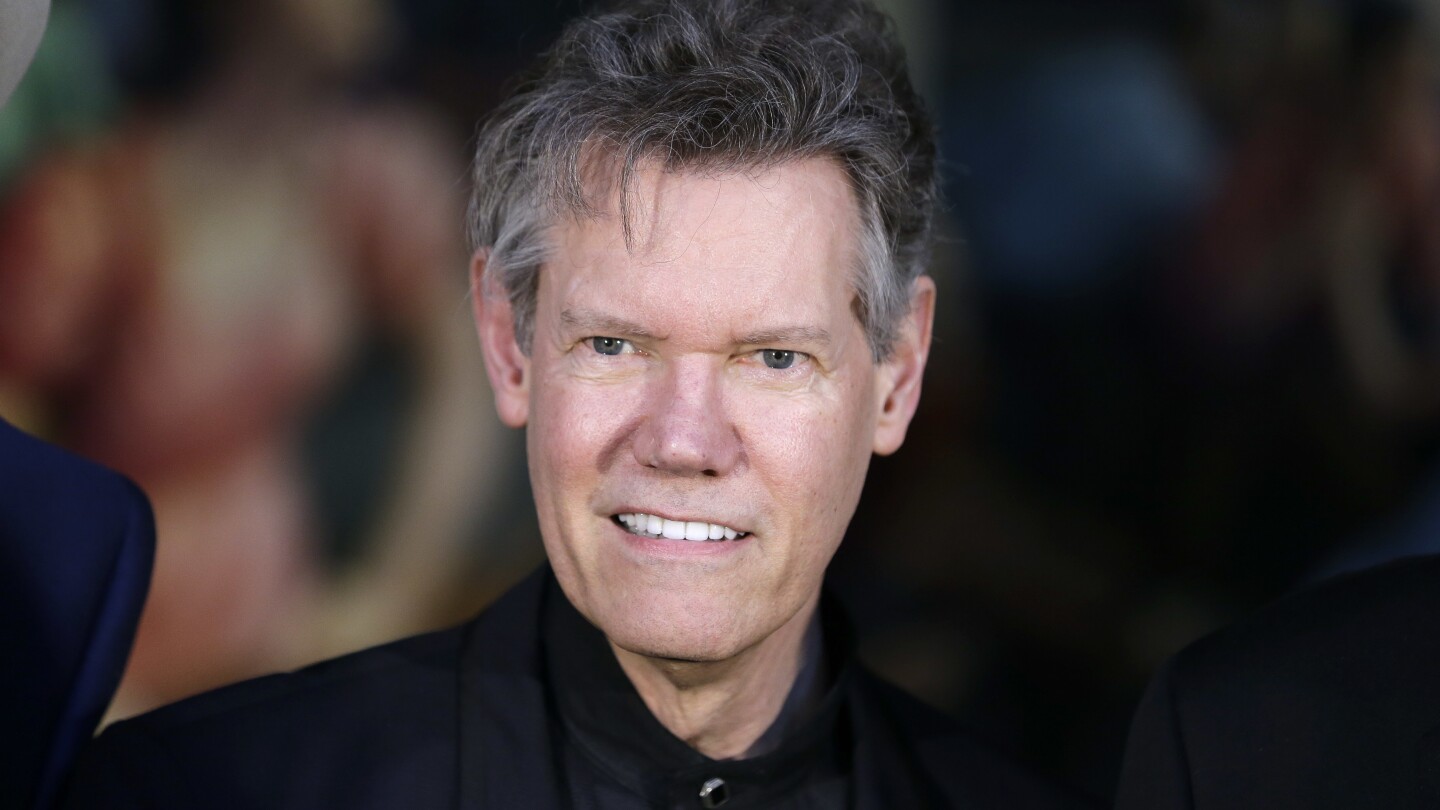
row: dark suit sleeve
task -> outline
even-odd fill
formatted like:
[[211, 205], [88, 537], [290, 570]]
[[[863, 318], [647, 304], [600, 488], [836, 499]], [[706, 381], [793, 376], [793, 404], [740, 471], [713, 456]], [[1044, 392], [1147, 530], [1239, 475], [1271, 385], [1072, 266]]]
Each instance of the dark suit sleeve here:
[[1194, 806], [1184, 732], [1176, 707], [1176, 676], [1173, 658], [1153, 680], [1143, 697], [1132, 724], [1117, 792], [1116, 810], [1193, 810]]
[[212, 802], [197, 802], [184, 785], [182, 773], [160, 743], [135, 724], [127, 723], [112, 728], [91, 743], [82, 754], [68, 782], [59, 810], [153, 810], [213, 806]]

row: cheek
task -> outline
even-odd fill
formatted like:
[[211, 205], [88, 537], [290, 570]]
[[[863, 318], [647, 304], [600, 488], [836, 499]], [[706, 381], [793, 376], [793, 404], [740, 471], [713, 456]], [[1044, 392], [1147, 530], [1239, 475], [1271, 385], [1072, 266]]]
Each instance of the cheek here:
[[764, 478], [777, 503], [793, 506], [784, 510], [794, 521], [804, 524], [803, 534], [834, 539], [837, 543], [857, 503], [870, 456], [873, 409], [867, 390], [847, 389], [832, 391], [823, 396], [767, 401], [745, 409], [741, 431], [754, 472]]
[[600, 477], [598, 470], [614, 431], [606, 415], [614, 412], [581, 386], [557, 385], [555, 380], [534, 379], [526, 439], [531, 483], [541, 536], [551, 565], [573, 599], [585, 604], [588, 578], [584, 573], [593, 569], [596, 545], [588, 541], [591, 504]]
[[[582, 384], [556, 379], [538, 380], [532, 391], [532, 407], [527, 436], [527, 447], [531, 455], [532, 477], [536, 478], [537, 498], [551, 488], [550, 482], [565, 481], [572, 486], [605, 471], [616, 463], [627, 435], [633, 431], [639, 395], [635, 386], [614, 386]], [[560, 489], [568, 495], [588, 496], [588, 490]]]

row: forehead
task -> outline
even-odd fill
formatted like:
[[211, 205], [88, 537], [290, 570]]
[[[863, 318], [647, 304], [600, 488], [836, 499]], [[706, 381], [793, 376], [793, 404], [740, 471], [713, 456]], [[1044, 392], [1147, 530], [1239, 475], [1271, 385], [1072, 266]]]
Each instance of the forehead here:
[[843, 169], [828, 159], [812, 158], [744, 172], [667, 171], [654, 166], [641, 167], [633, 177], [623, 206], [618, 184], [610, 183], [597, 215], [567, 219], [552, 230], [552, 258], [541, 278], [541, 303], [563, 308], [576, 305], [634, 308], [643, 303], [714, 312], [747, 307], [753, 316], [825, 317], [837, 305], [848, 312], [859, 261], [859, 215], [855, 197]]

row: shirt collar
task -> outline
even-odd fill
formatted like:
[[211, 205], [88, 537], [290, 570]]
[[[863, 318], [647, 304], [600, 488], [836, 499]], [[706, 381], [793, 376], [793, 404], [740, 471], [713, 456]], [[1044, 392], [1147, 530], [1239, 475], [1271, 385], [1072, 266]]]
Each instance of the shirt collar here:
[[[559, 713], [566, 744], [574, 746], [594, 767], [653, 804], [667, 803], [694, 792], [709, 779], [723, 779], [737, 805], [763, 804], [765, 797], [787, 793], [819, 772], [840, 773], [848, 772], [849, 746], [841, 719], [854, 664], [853, 631], [834, 599], [827, 595], [820, 600], [822, 660], [810, 666], [822, 676], [810, 680], [820, 695], [806, 694], [804, 672], [773, 729], [761, 737], [778, 736], [769, 752], [745, 759], [716, 761], [692, 748], [665, 728], [652, 714], [619, 665], [604, 635], [575, 610], [557, 585], [549, 589], [543, 616], [543, 646], [551, 698]], [[796, 705], [808, 707], [808, 716], [796, 716]]]

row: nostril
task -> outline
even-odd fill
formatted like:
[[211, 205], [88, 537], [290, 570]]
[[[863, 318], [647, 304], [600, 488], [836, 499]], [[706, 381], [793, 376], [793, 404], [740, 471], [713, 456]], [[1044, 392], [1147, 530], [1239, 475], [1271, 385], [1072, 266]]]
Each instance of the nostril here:
[[718, 476], [718, 471], [711, 469], [703, 469], [703, 475], [707, 477], [714, 477]]

